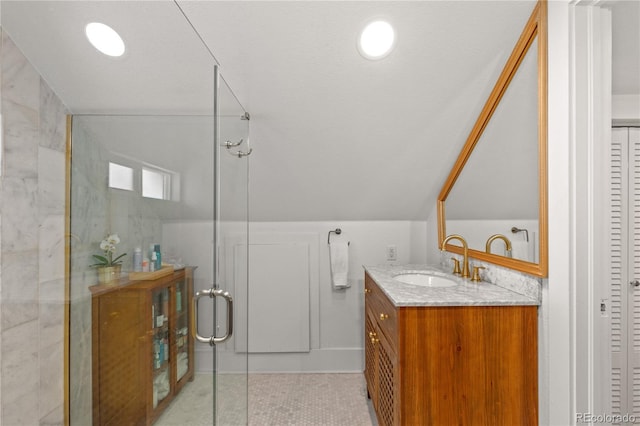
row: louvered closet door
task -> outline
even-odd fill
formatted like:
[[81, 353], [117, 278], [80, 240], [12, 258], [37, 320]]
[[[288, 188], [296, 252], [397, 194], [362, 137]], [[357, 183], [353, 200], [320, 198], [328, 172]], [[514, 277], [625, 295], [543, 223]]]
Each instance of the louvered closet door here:
[[[612, 398], [612, 414], [635, 418], [635, 424], [640, 424], [640, 287], [633, 284], [636, 280], [640, 280], [640, 128], [617, 128], [612, 130], [611, 205], [612, 242], [611, 253], [611, 304]], [[630, 424], [623, 422], [613, 424]]]

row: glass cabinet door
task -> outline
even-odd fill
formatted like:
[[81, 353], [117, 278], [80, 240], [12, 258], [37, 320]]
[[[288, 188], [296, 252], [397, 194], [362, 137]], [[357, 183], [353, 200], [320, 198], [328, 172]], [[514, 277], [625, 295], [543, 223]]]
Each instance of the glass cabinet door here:
[[175, 288], [175, 308], [174, 319], [175, 317], [174, 329], [176, 353], [176, 381], [180, 387], [182, 378], [186, 380], [190, 377], [186, 374], [191, 370], [192, 358], [192, 343], [190, 340], [191, 331], [189, 328], [189, 305], [190, 293], [187, 286], [187, 278], [177, 281]]
[[170, 368], [171, 360], [169, 325], [170, 317], [170, 292], [168, 286], [152, 291], [152, 343], [151, 347], [152, 353], [151, 359], [152, 363], [152, 405], [154, 409], [166, 398], [171, 394]]

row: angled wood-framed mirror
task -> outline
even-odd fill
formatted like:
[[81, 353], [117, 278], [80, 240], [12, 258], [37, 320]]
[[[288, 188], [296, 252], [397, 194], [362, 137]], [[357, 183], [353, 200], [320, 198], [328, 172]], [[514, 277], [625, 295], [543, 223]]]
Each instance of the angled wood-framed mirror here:
[[442, 188], [437, 201], [439, 247], [454, 253], [463, 253], [462, 247], [449, 244], [441, 246], [447, 235], [460, 234], [467, 240], [470, 257], [540, 277], [546, 277], [548, 269], [547, 215], [547, 0], [539, 0], [536, 5]]

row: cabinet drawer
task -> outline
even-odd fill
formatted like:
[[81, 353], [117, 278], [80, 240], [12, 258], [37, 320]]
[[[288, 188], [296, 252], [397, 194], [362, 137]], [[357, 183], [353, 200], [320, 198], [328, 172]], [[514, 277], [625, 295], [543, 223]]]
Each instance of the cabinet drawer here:
[[395, 350], [397, 331], [397, 311], [395, 307], [382, 291], [367, 274], [365, 277], [365, 305], [370, 314], [374, 317], [378, 326], [385, 335]]
[[375, 313], [380, 328], [395, 349], [396, 345], [397, 327], [397, 316], [395, 307], [391, 303], [382, 293], [377, 301], [376, 306], [377, 310], [373, 312]]

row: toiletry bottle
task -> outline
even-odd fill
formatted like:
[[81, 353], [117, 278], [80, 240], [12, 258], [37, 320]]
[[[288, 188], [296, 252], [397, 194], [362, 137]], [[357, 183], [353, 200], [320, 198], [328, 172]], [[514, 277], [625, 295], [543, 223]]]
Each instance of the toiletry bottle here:
[[133, 268], [134, 272], [142, 272], [142, 250], [139, 246], [134, 249], [133, 258]]
[[168, 336], [167, 338], [166, 334], [163, 340], [164, 347], [166, 348], [164, 352], [164, 361], [169, 361], [169, 357], [170, 353], [168, 349], [169, 347], [168, 340]]
[[149, 267], [150, 263], [149, 259], [145, 257], [142, 262], [142, 272], [149, 272]]
[[154, 410], [157, 406], [158, 402], [158, 391], [156, 386], [154, 383], [153, 388], [153, 396], [152, 398], [153, 406]]
[[149, 264], [149, 270], [150, 272], [154, 272], [156, 269], [157, 261], [157, 257], [155, 252], [153, 252], [152, 255], [151, 260]]
[[169, 300], [168, 293], [165, 293], [163, 303], [163, 312], [165, 312], [165, 316], [164, 321], [168, 321], [169, 315]]
[[159, 244], [155, 244], [154, 247], [154, 251], [156, 254], [156, 260], [157, 258], [156, 265], [156, 270], [158, 270], [162, 268], [161, 253], [160, 246]]
[[161, 368], [160, 367], [160, 346], [158, 338], [154, 339], [154, 365], [155, 369]]

